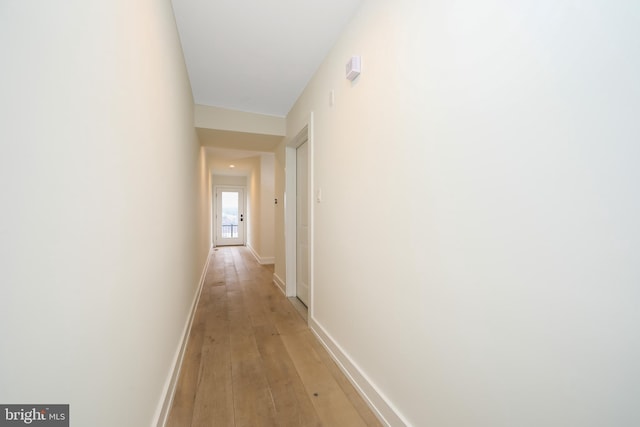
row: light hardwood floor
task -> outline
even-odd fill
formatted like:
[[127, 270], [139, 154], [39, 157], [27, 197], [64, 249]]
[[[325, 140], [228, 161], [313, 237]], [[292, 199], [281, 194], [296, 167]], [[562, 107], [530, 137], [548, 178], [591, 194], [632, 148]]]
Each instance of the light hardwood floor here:
[[167, 427], [296, 426], [382, 426], [377, 419], [308, 328], [302, 317], [272, 282], [273, 267], [259, 265], [245, 247], [221, 247], [214, 250], [191, 331]]

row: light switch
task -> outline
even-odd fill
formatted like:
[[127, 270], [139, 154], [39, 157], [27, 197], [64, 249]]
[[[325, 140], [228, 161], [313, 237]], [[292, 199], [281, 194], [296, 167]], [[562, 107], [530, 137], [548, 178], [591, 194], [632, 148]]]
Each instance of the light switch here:
[[316, 201], [317, 203], [321, 203], [322, 201], [322, 189], [320, 188], [319, 187], [316, 191]]

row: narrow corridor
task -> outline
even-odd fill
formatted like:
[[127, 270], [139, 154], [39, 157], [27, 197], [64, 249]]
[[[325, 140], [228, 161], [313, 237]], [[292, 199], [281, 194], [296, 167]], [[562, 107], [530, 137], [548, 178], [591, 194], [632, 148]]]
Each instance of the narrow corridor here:
[[309, 329], [300, 315], [272, 282], [273, 268], [258, 264], [246, 247], [221, 247], [214, 250], [195, 317], [167, 426], [171, 427], [232, 426], [325, 426], [330, 427], [381, 426], [377, 419]]

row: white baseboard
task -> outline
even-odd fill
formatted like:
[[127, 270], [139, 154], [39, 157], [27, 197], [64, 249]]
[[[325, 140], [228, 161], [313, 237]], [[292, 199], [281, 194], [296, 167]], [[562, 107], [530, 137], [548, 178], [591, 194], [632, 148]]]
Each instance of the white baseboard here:
[[259, 264], [264, 265], [270, 264], [274, 264], [275, 260], [275, 257], [262, 257], [255, 251], [253, 247], [248, 244], [246, 246], [250, 251], [253, 255]]
[[275, 273], [273, 275], [273, 281], [276, 285], [282, 292], [286, 297], [286, 286], [284, 281]]
[[404, 419], [399, 412], [362, 371], [352, 359], [346, 354], [342, 348], [318, 322], [314, 318], [310, 317], [309, 322], [309, 326], [320, 342], [327, 350], [336, 363], [383, 424], [390, 427], [406, 427], [411, 425]]
[[201, 276], [200, 281], [193, 299], [189, 315], [184, 326], [180, 342], [174, 356], [171, 370], [165, 382], [161, 399], [154, 415], [152, 426], [163, 427], [165, 426], [174, 397], [179, 376], [188, 340], [192, 326], [195, 314], [205, 280], [206, 275], [213, 250], [212, 246], [207, 257]]

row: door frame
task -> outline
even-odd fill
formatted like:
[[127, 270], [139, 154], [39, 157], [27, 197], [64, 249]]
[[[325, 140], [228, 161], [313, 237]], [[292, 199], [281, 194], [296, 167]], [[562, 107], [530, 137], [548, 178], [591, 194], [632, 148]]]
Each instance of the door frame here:
[[309, 320], [313, 317], [314, 311], [314, 255], [314, 191], [314, 148], [313, 125], [313, 112], [310, 112], [299, 133], [290, 141], [286, 144], [285, 151], [285, 255], [286, 270], [285, 287], [287, 297], [296, 297], [296, 278], [296, 241], [297, 229], [296, 206], [296, 149], [306, 141], [308, 149], [307, 167], [308, 179], [308, 245], [309, 291], [308, 304]]
[[242, 191], [242, 198], [244, 219], [242, 241], [241, 245], [245, 246], [247, 238], [247, 226], [248, 216], [246, 212], [247, 210], [247, 194], [246, 187], [242, 186], [226, 185], [217, 185], [213, 187], [213, 246], [216, 247], [219, 245], [218, 232], [218, 220], [219, 222], [218, 213], [218, 209], [221, 202], [219, 201], [217, 196], [219, 191], [227, 189], [233, 191]]
[[309, 257], [308, 259], [309, 247], [309, 226], [308, 222], [309, 216], [309, 206], [308, 201], [311, 196], [307, 187], [309, 176], [308, 169], [308, 150], [309, 146], [306, 138], [296, 149], [296, 219], [297, 223], [296, 236], [296, 296], [305, 306], [309, 306], [309, 278], [310, 276], [308, 267]]

